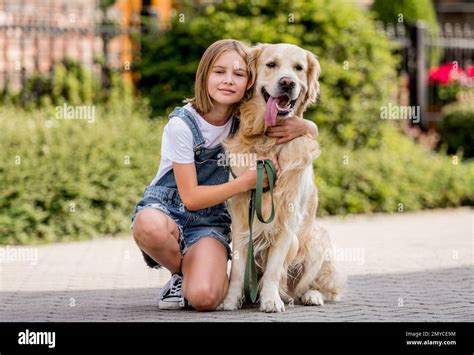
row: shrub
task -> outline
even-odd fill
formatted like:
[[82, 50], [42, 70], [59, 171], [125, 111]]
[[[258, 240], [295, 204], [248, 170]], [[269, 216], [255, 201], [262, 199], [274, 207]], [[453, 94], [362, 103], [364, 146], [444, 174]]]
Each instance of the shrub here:
[[[26, 112], [17, 108], [3, 107], [0, 113], [0, 137], [3, 148], [0, 153], [0, 244], [26, 244], [85, 239], [103, 235], [129, 233], [130, 218], [135, 204], [154, 175], [159, 164], [162, 131], [165, 121], [145, 119], [149, 114], [143, 106], [118, 105], [108, 108], [98, 107], [95, 122], [51, 119], [55, 108], [42, 108], [34, 112]], [[332, 136], [321, 127], [322, 155], [313, 163], [320, 197], [318, 215], [399, 211], [401, 202], [404, 211], [426, 208], [455, 206], [474, 203], [474, 163], [454, 163], [453, 158], [426, 151], [398, 133], [391, 124], [382, 127], [382, 143], [377, 151], [367, 148], [356, 150], [334, 144]]]
[[[423, 21], [426, 24], [428, 35], [435, 37], [439, 36], [439, 30], [435, 10], [431, 0], [399, 0], [395, 1], [385, 0], [375, 0], [370, 8], [375, 14], [377, 19], [385, 23], [395, 24], [400, 22], [401, 19], [403, 23], [406, 23], [412, 25], [419, 20]], [[434, 47], [429, 52], [429, 60], [431, 65], [437, 65], [442, 57], [442, 49]]]
[[370, 8], [375, 12], [378, 19], [386, 23], [390, 23], [394, 24], [400, 22], [400, 15], [403, 16], [403, 22], [414, 24], [417, 20], [421, 20], [425, 22], [429, 30], [433, 34], [438, 34], [439, 32], [436, 16], [436, 13], [433, 4], [431, 0], [401, 0], [395, 1], [375, 0]]
[[474, 157], [474, 102], [467, 102], [465, 103], [455, 103], [445, 106], [442, 111], [441, 122], [439, 126], [440, 141], [440, 145], [446, 145], [447, 152], [452, 154], [461, 149], [464, 157], [470, 158]]
[[132, 90], [122, 79], [119, 73], [109, 70], [105, 72], [106, 77], [105, 81], [109, 83], [109, 87], [103, 89], [101, 81], [93, 76], [93, 73], [74, 60], [66, 58], [62, 61], [55, 64], [48, 73], [34, 73], [28, 78], [19, 93], [3, 92], [0, 96], [6, 101], [30, 110], [45, 106], [58, 105], [62, 105], [65, 101], [70, 105], [95, 104], [102, 104], [107, 102], [118, 95], [124, 100], [130, 100], [132, 96]]
[[9, 107], [0, 108], [0, 139], [2, 146], [0, 153], [0, 244], [52, 242], [62, 240], [82, 239], [109, 234], [123, 233], [129, 229], [129, 218], [133, 211], [133, 207], [142, 193], [145, 185], [151, 180], [159, 162], [162, 120], [153, 121], [145, 118], [150, 113], [139, 106], [125, 104], [107, 108], [97, 107], [95, 121], [55, 119], [55, 107], [46, 107], [31, 112]]
[[391, 124], [384, 126], [382, 144], [377, 151], [365, 148], [356, 151], [335, 145], [331, 141], [331, 137], [322, 130], [320, 138], [322, 154], [313, 164], [319, 192], [319, 204], [318, 215], [334, 214], [385, 212], [412, 211], [428, 208], [437, 208], [464, 205], [472, 205], [474, 201], [474, 162], [461, 163], [460, 157], [456, 156], [451, 157], [429, 151], [416, 144], [410, 139], [402, 135]]

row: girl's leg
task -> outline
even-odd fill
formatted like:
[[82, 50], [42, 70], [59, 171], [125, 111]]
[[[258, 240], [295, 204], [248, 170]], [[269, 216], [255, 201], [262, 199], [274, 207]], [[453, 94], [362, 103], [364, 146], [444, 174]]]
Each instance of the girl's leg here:
[[173, 273], [181, 271], [181, 263], [182, 257], [178, 243], [179, 237], [179, 230], [177, 225], [174, 220], [165, 214], [153, 208], [143, 208], [136, 216], [133, 227], [133, 235], [136, 242], [141, 249], [153, 259]]
[[225, 297], [228, 288], [227, 265], [227, 250], [220, 242], [211, 237], [206, 237], [201, 239], [189, 247], [183, 258], [182, 264], [183, 280], [182, 294], [194, 308], [199, 311], [211, 311], [215, 310]]

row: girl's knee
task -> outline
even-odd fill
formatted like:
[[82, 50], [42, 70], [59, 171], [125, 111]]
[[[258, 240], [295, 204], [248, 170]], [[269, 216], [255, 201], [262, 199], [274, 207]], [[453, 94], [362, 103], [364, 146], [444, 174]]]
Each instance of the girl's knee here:
[[193, 307], [195, 309], [199, 311], [212, 311], [216, 309], [218, 305], [222, 302], [223, 296], [223, 291], [210, 285], [195, 285], [194, 287], [192, 286], [188, 289], [186, 293], [186, 297], [188, 301]]
[[155, 247], [167, 241], [170, 234], [166, 219], [158, 214], [154, 210], [148, 209], [144, 209], [138, 213], [135, 222], [134, 221], [133, 235], [138, 245], [143, 245], [149, 247]]

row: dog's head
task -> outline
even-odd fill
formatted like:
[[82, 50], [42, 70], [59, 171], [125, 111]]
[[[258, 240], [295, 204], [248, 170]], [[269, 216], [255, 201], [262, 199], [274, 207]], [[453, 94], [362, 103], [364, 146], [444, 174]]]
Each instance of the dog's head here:
[[316, 101], [319, 90], [319, 82], [320, 66], [314, 54], [295, 45], [289, 44], [259, 44], [252, 49], [249, 60], [250, 69], [257, 75], [251, 100], [259, 100], [259, 107], [264, 107], [265, 111], [263, 115], [266, 127], [275, 125], [277, 119], [283, 119], [291, 117], [295, 114], [301, 116], [305, 109]]

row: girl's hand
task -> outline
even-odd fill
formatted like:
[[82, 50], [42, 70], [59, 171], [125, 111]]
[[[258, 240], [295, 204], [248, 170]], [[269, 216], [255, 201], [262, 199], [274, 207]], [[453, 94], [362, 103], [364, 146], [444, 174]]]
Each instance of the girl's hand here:
[[[238, 178], [241, 182], [243, 192], [253, 189], [255, 189], [257, 180], [257, 173], [256, 164], [255, 164], [245, 170]], [[275, 167], [276, 171], [277, 179], [280, 175], [280, 166], [279, 168], [278, 160], [276, 156], [272, 157], [258, 157], [257, 160], [264, 159], [271, 159]], [[265, 169], [264, 172], [263, 188], [268, 187], [268, 179]]]
[[315, 123], [309, 120], [306, 120], [301, 117], [297, 116], [293, 116], [280, 122], [275, 126], [268, 128], [266, 132], [266, 136], [277, 138], [277, 144], [281, 144], [303, 135], [310, 133], [315, 139], [318, 135], [318, 129]]

